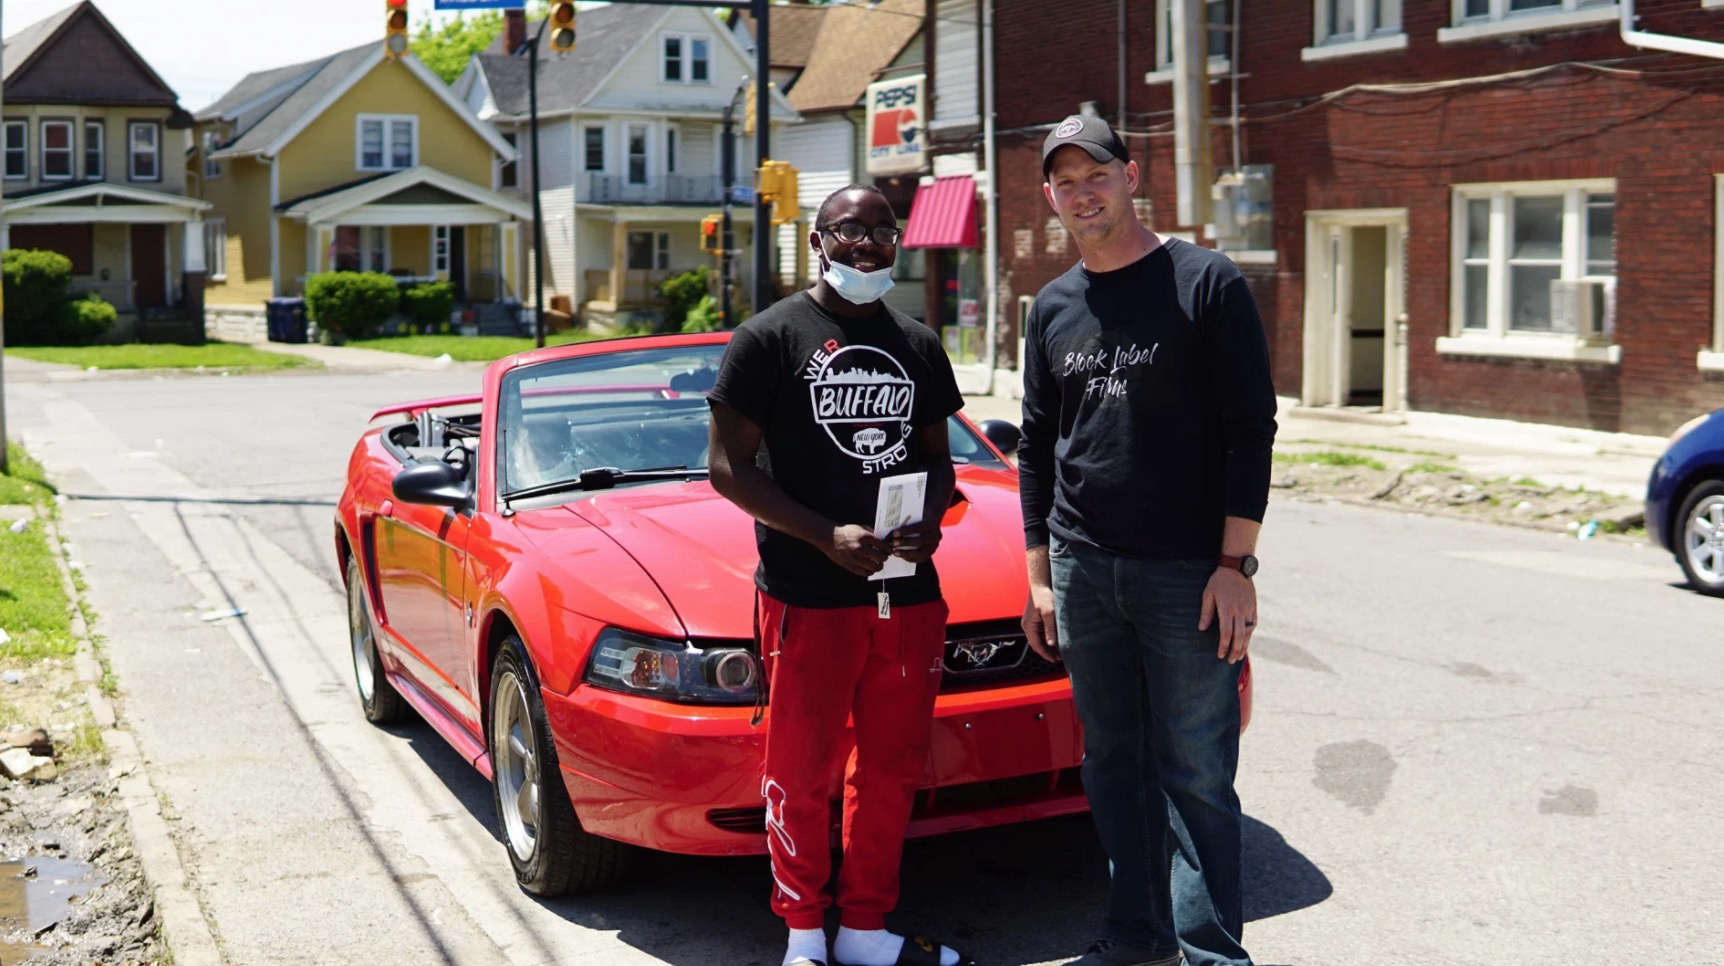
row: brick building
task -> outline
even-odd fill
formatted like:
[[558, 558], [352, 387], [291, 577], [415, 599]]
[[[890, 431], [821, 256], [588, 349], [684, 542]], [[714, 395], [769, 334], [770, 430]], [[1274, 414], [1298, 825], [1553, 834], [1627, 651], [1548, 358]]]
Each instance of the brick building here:
[[[1116, 122], [1147, 176], [1138, 209], [1157, 231], [1193, 236], [1229, 249], [1253, 285], [1268, 326], [1278, 391], [1314, 406], [1429, 410], [1661, 434], [1724, 398], [1724, 61], [1632, 48], [1620, 37], [1620, 6], [1609, 0], [1209, 0], [1212, 152], [1217, 174], [1247, 173], [1209, 227], [1175, 225], [1171, 77], [1166, 0], [994, 0], [1002, 355], [1012, 357], [1026, 299], [1078, 258], [1040, 194], [1039, 145], [1049, 127], [1085, 106]], [[1639, 30], [1724, 41], [1724, 0], [1639, 0]], [[952, 0], [928, 0], [934, 36], [947, 25], [934, 16]], [[1238, 10], [1237, 38], [1225, 29]]]

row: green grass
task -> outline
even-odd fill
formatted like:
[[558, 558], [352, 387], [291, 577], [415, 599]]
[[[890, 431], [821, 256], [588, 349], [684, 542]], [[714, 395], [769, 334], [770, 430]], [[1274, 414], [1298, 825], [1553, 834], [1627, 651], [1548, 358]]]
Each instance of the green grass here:
[[[349, 346], [434, 358], [448, 353], [454, 361], [473, 362], [489, 362], [503, 357], [535, 348], [535, 339], [528, 337], [440, 335], [408, 335], [348, 341]], [[547, 334], [547, 346], [600, 340], [617, 336], [610, 334], [598, 334], [583, 330], [570, 329], [560, 333]]]
[[22, 533], [12, 533], [10, 521], [0, 523], [0, 582], [0, 629], [4, 629], [12, 640], [0, 646], [0, 655], [31, 660], [47, 657], [69, 657], [76, 647], [71, 635], [68, 603], [52, 546], [42, 516], [52, 512], [52, 487], [47, 483], [41, 466], [15, 444], [8, 444], [9, 473], [0, 476], [0, 503], [35, 505], [39, 513]]
[[1311, 439], [1280, 441], [1286, 445], [1318, 445], [1370, 451], [1423, 456], [1452, 460], [1457, 458], [1455, 454], [1374, 444], [1352, 443]]
[[8, 452], [9, 473], [0, 476], [0, 504], [44, 504], [51, 500], [55, 490], [47, 481], [42, 467], [35, 461], [17, 444], [8, 442]]
[[1375, 459], [1354, 454], [1329, 451], [1319, 451], [1307, 453], [1289, 453], [1277, 452], [1272, 455], [1275, 462], [1309, 465], [1321, 465], [1342, 467], [1361, 466], [1380, 471], [1386, 469], [1385, 464]]
[[1533, 478], [1524, 476], [1512, 481], [1512, 485], [1524, 487], [1543, 489], [1549, 489], [1546, 485], [1539, 481]]
[[1429, 461], [1424, 461], [1408, 467], [1407, 472], [1415, 474], [1422, 473], [1444, 474], [1457, 471], [1457, 466]]
[[7, 353], [32, 360], [101, 369], [284, 369], [320, 365], [316, 361], [299, 356], [261, 350], [246, 345], [211, 342], [201, 346], [158, 345], [135, 344], [104, 346], [58, 347], [7, 347]]

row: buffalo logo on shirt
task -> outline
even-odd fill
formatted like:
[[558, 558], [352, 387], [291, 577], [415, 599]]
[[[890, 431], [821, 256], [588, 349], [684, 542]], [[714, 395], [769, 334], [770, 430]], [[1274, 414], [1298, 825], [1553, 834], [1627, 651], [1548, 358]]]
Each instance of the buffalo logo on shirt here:
[[862, 462], [864, 473], [873, 474], [906, 460], [914, 402], [915, 386], [900, 363], [885, 351], [866, 345], [839, 347], [829, 344], [812, 356], [804, 372], [810, 387], [814, 417], [841, 452]]

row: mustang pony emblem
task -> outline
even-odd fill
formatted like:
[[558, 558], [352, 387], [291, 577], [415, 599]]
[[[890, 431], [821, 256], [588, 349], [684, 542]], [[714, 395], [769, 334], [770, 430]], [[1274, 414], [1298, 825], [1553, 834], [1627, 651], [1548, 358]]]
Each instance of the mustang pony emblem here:
[[971, 668], [983, 668], [1009, 643], [1004, 641], [978, 641], [961, 643], [955, 646], [955, 656], [967, 661]]

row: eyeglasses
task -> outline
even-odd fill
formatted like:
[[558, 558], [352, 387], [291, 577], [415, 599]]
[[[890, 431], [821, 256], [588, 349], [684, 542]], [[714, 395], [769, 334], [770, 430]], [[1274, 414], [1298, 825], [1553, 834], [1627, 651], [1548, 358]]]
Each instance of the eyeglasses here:
[[896, 246], [903, 233], [901, 229], [890, 226], [878, 226], [870, 230], [862, 225], [854, 222], [844, 222], [834, 226], [829, 226], [819, 230], [834, 236], [845, 244], [858, 244], [869, 237], [877, 245], [885, 247]]

